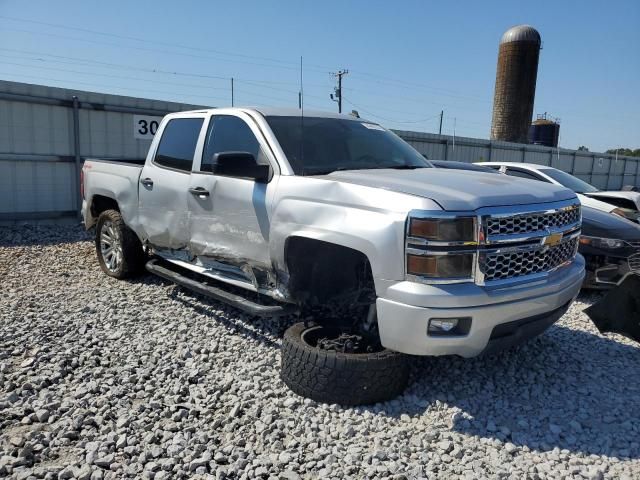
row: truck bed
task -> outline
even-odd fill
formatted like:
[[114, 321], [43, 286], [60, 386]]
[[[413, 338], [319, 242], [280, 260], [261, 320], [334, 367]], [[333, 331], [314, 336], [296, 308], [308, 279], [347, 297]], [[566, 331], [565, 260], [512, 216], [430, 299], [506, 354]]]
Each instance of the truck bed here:
[[84, 192], [83, 207], [85, 227], [88, 228], [94, 225], [96, 221], [87, 205], [91, 205], [95, 195], [114, 200], [119, 207], [125, 221], [131, 221], [136, 215], [138, 200], [138, 183], [144, 164], [144, 160], [121, 159], [98, 159], [88, 158], [84, 163], [82, 170]]

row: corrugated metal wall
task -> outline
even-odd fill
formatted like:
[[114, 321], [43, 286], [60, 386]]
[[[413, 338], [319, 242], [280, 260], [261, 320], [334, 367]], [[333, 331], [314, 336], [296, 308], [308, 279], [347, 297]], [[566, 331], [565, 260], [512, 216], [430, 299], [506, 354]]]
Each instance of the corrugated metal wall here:
[[[134, 137], [134, 115], [162, 116], [169, 112], [203, 108], [193, 105], [87, 92], [5, 81], [0, 81], [0, 222], [25, 221], [74, 216], [78, 209], [78, 191], [76, 153], [80, 163], [85, 157], [144, 159], [151, 140]], [[623, 185], [631, 184], [640, 186], [639, 159], [619, 156], [617, 163], [612, 155], [584, 152], [461, 137], [441, 136], [434, 134], [397, 130], [398, 134], [431, 159], [447, 159], [467, 162], [488, 161], [523, 161], [553, 166], [574, 174], [600, 188], [618, 189]], [[79, 152], [75, 148], [74, 114], [78, 114]], [[76, 95], [78, 108], [74, 110], [73, 101]]]
[[87, 157], [144, 159], [151, 140], [134, 138], [133, 116], [137, 114], [161, 117], [170, 112], [202, 108], [194, 105], [80, 91], [5, 81], [0, 81], [0, 222], [73, 216], [77, 211], [77, 174], [75, 160], [74, 116], [73, 97], [78, 98], [79, 152], [80, 161]]
[[640, 158], [624, 156], [618, 156], [617, 161], [614, 155], [602, 153], [570, 150], [534, 145], [528, 145], [456, 136], [455, 141], [451, 136], [396, 130], [397, 134], [430, 159], [440, 159], [460, 161], [470, 163], [484, 161], [524, 162], [550, 166], [569, 172], [601, 189], [619, 190], [623, 185], [640, 186]]

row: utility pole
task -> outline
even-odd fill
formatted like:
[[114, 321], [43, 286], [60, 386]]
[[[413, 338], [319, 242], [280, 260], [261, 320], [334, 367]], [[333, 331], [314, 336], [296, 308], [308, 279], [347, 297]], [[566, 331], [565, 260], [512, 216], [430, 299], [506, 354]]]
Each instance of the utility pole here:
[[454, 117], [453, 132], [453, 151], [455, 154], [455, 148], [456, 130], [456, 117]]
[[342, 111], [342, 76], [349, 74], [348, 70], [344, 69], [332, 74], [337, 77], [338, 85], [334, 90], [335, 92], [334, 94], [330, 94], [330, 98], [338, 103], [338, 112], [341, 113]]
[[234, 79], [235, 78], [231, 77], [231, 105], [233, 108], [234, 104]]
[[443, 114], [443, 110], [441, 110], [440, 118], [439, 129], [439, 134], [440, 136], [442, 132]]

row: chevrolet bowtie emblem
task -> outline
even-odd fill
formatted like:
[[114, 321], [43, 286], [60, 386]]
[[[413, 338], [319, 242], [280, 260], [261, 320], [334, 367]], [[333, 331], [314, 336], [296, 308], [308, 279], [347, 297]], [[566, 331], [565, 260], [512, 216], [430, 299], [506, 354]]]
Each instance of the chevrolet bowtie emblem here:
[[544, 245], [551, 246], [555, 246], [559, 244], [562, 240], [563, 238], [563, 234], [561, 233], [554, 233], [544, 238], [542, 244]]

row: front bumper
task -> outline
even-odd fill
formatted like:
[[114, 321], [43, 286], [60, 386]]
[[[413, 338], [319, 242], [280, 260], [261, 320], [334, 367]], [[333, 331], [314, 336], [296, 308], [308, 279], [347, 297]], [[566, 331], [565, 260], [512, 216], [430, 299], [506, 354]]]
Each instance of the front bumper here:
[[[574, 262], [551, 273], [544, 280], [493, 289], [472, 284], [428, 285], [405, 281], [397, 283], [386, 290], [385, 295], [377, 300], [378, 325], [382, 346], [403, 353], [418, 355], [459, 355], [463, 357], [473, 357], [487, 350], [494, 351], [500, 343], [504, 346], [517, 343], [540, 333], [559, 318], [579, 292], [584, 276], [584, 258], [578, 254]], [[470, 329], [465, 335], [433, 336], [427, 334], [429, 320], [433, 318], [457, 318], [471, 317]], [[515, 342], [491, 342], [497, 338], [516, 335]], [[495, 328], [511, 322], [521, 322], [512, 329], [507, 328], [497, 329], [498, 334], [493, 333]], [[508, 335], [500, 335], [500, 330], [506, 331]], [[532, 327], [534, 321], [537, 326]]]

